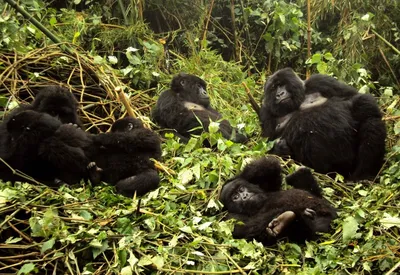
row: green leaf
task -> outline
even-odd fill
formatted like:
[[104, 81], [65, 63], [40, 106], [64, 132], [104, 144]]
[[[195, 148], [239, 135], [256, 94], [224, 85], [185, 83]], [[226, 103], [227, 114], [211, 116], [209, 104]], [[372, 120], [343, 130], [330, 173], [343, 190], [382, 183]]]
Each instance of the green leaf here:
[[38, 270], [34, 267], [36, 266], [32, 263], [26, 263], [28, 264], [24, 264], [18, 272], [17, 275], [24, 274], [30, 274], [32, 272]]
[[343, 242], [347, 243], [354, 238], [357, 232], [359, 227], [358, 223], [356, 219], [352, 217], [348, 217], [344, 220], [343, 225]]
[[49, 21], [49, 23], [52, 27], [53, 26], [57, 23], [57, 20], [55, 16], [52, 16]]
[[311, 63], [313, 64], [317, 64], [321, 62], [321, 54], [314, 54], [311, 59]]
[[129, 275], [133, 274], [132, 272], [132, 268], [130, 266], [126, 266], [122, 268], [120, 272], [121, 275]]
[[182, 182], [181, 183], [184, 185], [190, 182], [193, 178], [193, 171], [192, 173], [191, 169], [186, 169], [182, 170], [178, 175], [178, 179]]
[[280, 21], [284, 24], [285, 24], [286, 18], [285, 20], [285, 15], [283, 14], [279, 14]]
[[55, 238], [52, 238], [47, 241], [43, 243], [41, 250], [41, 254], [42, 254], [53, 247], [55, 243]]
[[158, 268], [156, 269], [161, 269], [164, 265], [164, 259], [160, 256], [155, 256], [151, 259], [152, 261], [152, 263]]
[[178, 228], [183, 232], [192, 234], [193, 233], [192, 229], [188, 226], [185, 226]]
[[388, 228], [395, 227], [393, 226], [400, 228], [400, 218], [396, 216], [391, 216], [390, 214], [386, 213], [384, 213], [384, 218], [380, 219], [380, 223], [385, 227]]

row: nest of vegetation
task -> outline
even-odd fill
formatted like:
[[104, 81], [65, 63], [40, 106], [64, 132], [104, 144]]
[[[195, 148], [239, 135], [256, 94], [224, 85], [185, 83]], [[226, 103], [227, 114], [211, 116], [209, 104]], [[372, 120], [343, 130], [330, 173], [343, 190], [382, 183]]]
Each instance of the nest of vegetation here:
[[[151, 99], [144, 91], [139, 92], [126, 85], [111, 67], [106, 64], [97, 64], [93, 58], [85, 54], [79, 54], [82, 50], [73, 45], [67, 45], [71, 52], [61, 50], [60, 45], [53, 45], [33, 50], [25, 54], [10, 53], [0, 53], [0, 63], [4, 69], [0, 76], [0, 93], [19, 103], [31, 103], [34, 96], [42, 87], [50, 85], [59, 85], [68, 88], [76, 97], [80, 104], [80, 116], [86, 128], [92, 132], [105, 132], [115, 120], [128, 114], [135, 117], [140, 117], [145, 114], [149, 115]], [[149, 121], [144, 121], [146, 125]]]

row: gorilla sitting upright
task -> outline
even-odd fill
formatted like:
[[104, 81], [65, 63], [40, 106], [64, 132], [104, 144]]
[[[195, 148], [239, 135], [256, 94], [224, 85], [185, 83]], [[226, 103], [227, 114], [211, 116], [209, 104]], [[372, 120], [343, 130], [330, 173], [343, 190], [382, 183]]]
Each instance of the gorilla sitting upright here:
[[260, 116], [263, 136], [273, 139], [279, 138], [271, 152], [280, 156], [289, 155], [295, 160], [322, 173], [337, 172], [343, 175], [346, 179], [354, 181], [374, 178], [382, 167], [385, 150], [386, 130], [379, 107], [372, 96], [367, 94], [360, 94], [353, 88], [325, 75], [314, 75], [304, 82], [297, 76], [291, 68], [285, 68], [274, 73], [267, 81], [264, 88], [264, 96]]
[[210, 106], [210, 99], [207, 93], [205, 81], [196, 76], [188, 74], [180, 73], [172, 79], [171, 85], [171, 89], [164, 91], [160, 96], [155, 107], [152, 111], [152, 119], [161, 127], [175, 130], [174, 134], [181, 138], [181, 142], [186, 142], [190, 139], [190, 134], [200, 134], [205, 130], [206, 132], [211, 121], [220, 121], [219, 129], [223, 137], [239, 143], [244, 143], [248, 140], [244, 135], [240, 134], [237, 130], [231, 127], [230, 123], [226, 120], [222, 120], [222, 115]]
[[92, 137], [92, 143], [89, 149], [88, 155], [92, 161], [88, 166], [89, 172], [89, 178], [94, 185], [98, 184], [102, 181], [115, 185], [118, 193], [128, 197], [132, 197], [136, 191], [136, 195], [142, 195], [158, 187], [160, 179], [153, 162], [150, 158], [158, 160], [161, 158], [161, 147], [159, 137], [155, 133], [148, 129], [144, 128], [140, 120], [131, 117], [115, 120], [110, 133], [103, 133]]
[[286, 182], [295, 188], [283, 191], [281, 189], [282, 180], [281, 175], [281, 167], [279, 161], [273, 157], [263, 157], [248, 164], [240, 174], [227, 182], [222, 188], [220, 199], [228, 213], [227, 219], [235, 219], [241, 222], [235, 225], [233, 233], [234, 238], [256, 239], [266, 245], [270, 245], [282, 238], [287, 238], [291, 241], [298, 242], [315, 239], [318, 232], [329, 232], [331, 228], [331, 221], [337, 217], [336, 210], [322, 197], [321, 190], [308, 168], [302, 168], [285, 178]]

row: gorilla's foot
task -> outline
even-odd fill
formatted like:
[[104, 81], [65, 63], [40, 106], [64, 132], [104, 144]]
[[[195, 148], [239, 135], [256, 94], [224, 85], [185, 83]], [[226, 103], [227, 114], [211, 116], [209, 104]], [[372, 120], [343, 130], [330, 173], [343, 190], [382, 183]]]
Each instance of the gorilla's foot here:
[[268, 225], [266, 229], [268, 234], [271, 236], [275, 237], [279, 235], [296, 217], [295, 213], [292, 211], [286, 211], [281, 214], [277, 217], [272, 220]]
[[98, 165], [94, 162], [90, 162], [87, 166], [89, 177], [90, 180], [93, 185], [97, 185], [100, 184], [101, 180], [102, 173], [103, 169], [97, 166]]

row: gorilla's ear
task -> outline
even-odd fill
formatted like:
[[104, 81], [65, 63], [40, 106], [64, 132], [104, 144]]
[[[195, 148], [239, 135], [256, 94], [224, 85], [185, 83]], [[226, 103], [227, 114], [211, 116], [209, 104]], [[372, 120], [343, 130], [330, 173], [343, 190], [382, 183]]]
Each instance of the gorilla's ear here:
[[281, 172], [281, 167], [280, 163], [278, 159], [274, 157], [263, 157], [253, 161], [247, 165], [245, 167], [239, 177], [244, 179], [252, 183], [260, 186], [263, 190], [268, 192], [279, 191], [281, 188], [282, 181]]

